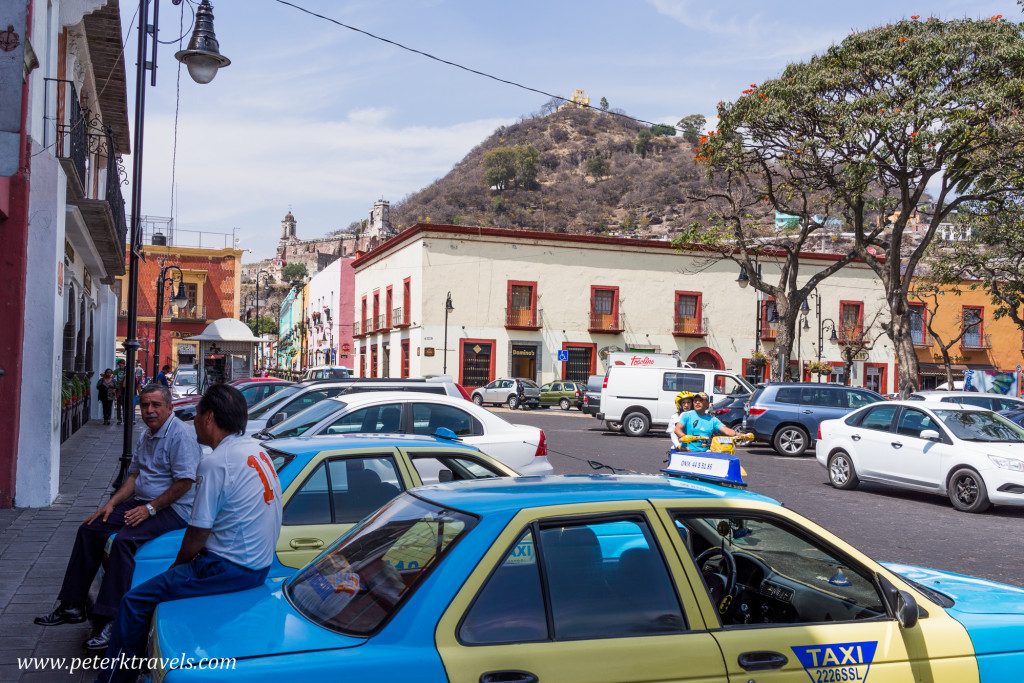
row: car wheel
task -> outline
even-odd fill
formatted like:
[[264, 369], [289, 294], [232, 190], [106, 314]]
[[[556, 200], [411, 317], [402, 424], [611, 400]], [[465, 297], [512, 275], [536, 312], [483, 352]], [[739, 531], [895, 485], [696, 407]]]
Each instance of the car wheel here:
[[625, 434], [636, 437], [644, 436], [648, 432], [650, 425], [649, 419], [644, 413], [638, 412], [627, 414], [622, 423], [622, 428]]
[[559, 402], [560, 408], [564, 411], [570, 410], [571, 406], [570, 401], [566, 398], [562, 398]]
[[851, 458], [845, 451], [837, 451], [829, 457], [827, 471], [830, 484], [837, 489], [851, 490], [857, 487], [860, 482]]
[[510, 395], [507, 399], [506, 403], [507, 407], [511, 410], [515, 410], [519, 405], [518, 400], [516, 395]]
[[782, 428], [777, 431], [773, 439], [773, 448], [781, 455], [794, 457], [803, 455], [807, 449], [809, 444], [809, 438], [807, 433], [802, 427], [790, 425]]
[[472, 401], [478, 406], [482, 406], [483, 402], [482, 395], [478, 394], [474, 394], [472, 397]]
[[983, 479], [976, 471], [966, 468], [961, 468], [955, 472], [950, 479], [948, 495], [954, 507], [960, 511], [976, 513], [985, 511], [991, 506]]
[[605, 421], [605, 426], [607, 430], [615, 432], [619, 432], [623, 430], [621, 422], [611, 421]]

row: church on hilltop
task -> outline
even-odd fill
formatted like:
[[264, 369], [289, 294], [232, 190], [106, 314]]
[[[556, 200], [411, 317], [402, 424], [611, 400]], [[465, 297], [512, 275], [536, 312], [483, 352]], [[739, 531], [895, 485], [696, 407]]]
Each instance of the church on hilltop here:
[[380, 199], [375, 202], [369, 214], [369, 219], [354, 233], [341, 233], [325, 237], [301, 240], [298, 236], [296, 219], [290, 209], [281, 222], [281, 235], [273, 258], [242, 265], [242, 282], [250, 281], [261, 270], [267, 270], [274, 278], [275, 282], [282, 282], [281, 270], [287, 265], [295, 263], [306, 264], [307, 278], [311, 278], [338, 258], [355, 256], [373, 249], [396, 234], [391, 225], [389, 200]]

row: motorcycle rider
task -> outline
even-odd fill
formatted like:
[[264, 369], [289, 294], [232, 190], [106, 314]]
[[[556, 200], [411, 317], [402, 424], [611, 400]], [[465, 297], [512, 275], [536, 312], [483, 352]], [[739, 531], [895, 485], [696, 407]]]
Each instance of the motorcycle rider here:
[[687, 413], [681, 414], [677, 421], [676, 434], [682, 442], [684, 436], [697, 437], [697, 439], [687, 444], [687, 450], [694, 452], [708, 452], [711, 438], [717, 434], [734, 437], [738, 435], [736, 431], [726, 426], [716, 417], [712, 416], [707, 413], [711, 401], [707, 393], [699, 392], [693, 395], [693, 410]]
[[666, 430], [669, 434], [672, 442], [672, 448], [675, 450], [687, 450], [686, 446], [681, 443], [680, 438], [686, 433], [681, 431], [681, 426], [678, 421], [681, 416], [693, 409], [693, 403], [692, 401], [693, 393], [688, 391], [681, 391], [675, 398], [676, 413], [670, 418], [668, 426]]

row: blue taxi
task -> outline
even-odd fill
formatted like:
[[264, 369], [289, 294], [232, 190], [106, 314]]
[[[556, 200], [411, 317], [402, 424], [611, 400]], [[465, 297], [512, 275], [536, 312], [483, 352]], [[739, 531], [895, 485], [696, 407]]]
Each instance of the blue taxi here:
[[[1019, 680], [1024, 666], [1024, 590], [987, 581], [906, 566], [879, 564], [816, 524], [756, 493], [689, 480], [637, 475], [569, 475], [439, 483], [407, 491], [374, 513], [290, 578], [272, 578], [255, 590], [162, 603], [153, 618], [149, 655], [161, 664], [150, 673], [153, 681], [178, 681], [385, 680], [500, 682], [756, 681], [760, 683], [827, 683], [837, 681], [963, 683]], [[212, 658], [231, 661], [231, 667], [201, 668], [194, 663]]]

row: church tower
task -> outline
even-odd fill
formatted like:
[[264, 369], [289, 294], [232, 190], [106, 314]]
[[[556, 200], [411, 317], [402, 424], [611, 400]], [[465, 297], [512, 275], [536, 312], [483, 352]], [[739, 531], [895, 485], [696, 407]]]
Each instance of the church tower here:
[[281, 224], [282, 225], [281, 240], [293, 240], [297, 239], [296, 232], [296, 221], [290, 210], [289, 210]]
[[369, 214], [369, 221], [360, 241], [362, 250], [371, 250], [383, 242], [395, 236], [395, 232], [392, 228], [390, 218], [390, 202], [381, 198], [375, 202]]

